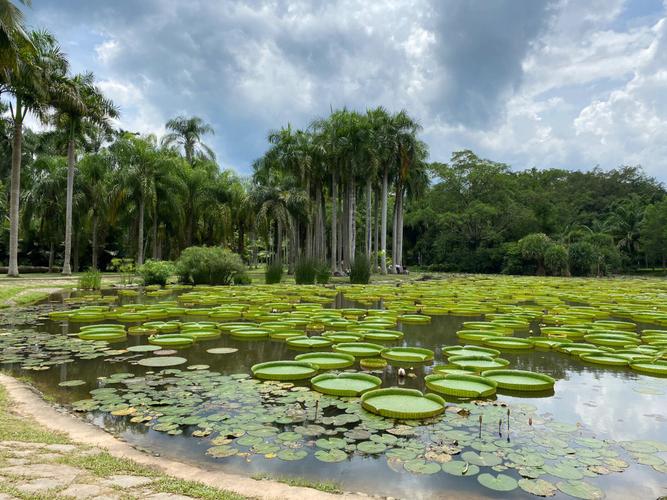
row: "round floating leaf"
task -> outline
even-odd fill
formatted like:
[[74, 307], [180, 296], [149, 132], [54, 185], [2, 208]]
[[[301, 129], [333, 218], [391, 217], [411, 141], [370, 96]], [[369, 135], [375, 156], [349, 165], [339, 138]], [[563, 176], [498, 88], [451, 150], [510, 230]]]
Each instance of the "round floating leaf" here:
[[552, 483], [548, 481], [540, 479], [525, 479], [525, 478], [518, 481], [518, 486], [523, 490], [534, 495], [538, 496], [547, 497], [556, 495], [557, 490], [556, 486]]
[[86, 382], [82, 380], [71, 380], [67, 381], [64, 381], [57, 384], [61, 387], [74, 387], [84, 385], [86, 384]]
[[482, 466], [489, 466], [489, 467], [501, 464], [502, 460], [497, 454], [486, 452], [477, 453], [472, 451], [469, 451], [462, 453], [461, 458], [467, 462], [475, 465]]
[[518, 487], [518, 482], [510, 476], [503, 474], [498, 474], [497, 476], [487, 473], [483, 473], [478, 476], [477, 479], [479, 483], [488, 488], [493, 490], [506, 492], [514, 490]]
[[314, 443], [318, 447], [326, 450], [337, 449], [343, 449], [349, 444], [345, 439], [332, 437], [327, 439], [321, 438], [323, 439], [319, 439]]
[[237, 352], [239, 350], [236, 348], [225, 347], [222, 347], [218, 348], [213, 348], [207, 349], [206, 353], [213, 354], [229, 354]]
[[176, 366], [187, 362], [186, 358], [171, 356], [166, 356], [162, 357], [146, 358], [138, 361], [137, 364], [148, 367], [165, 367]]
[[127, 348], [128, 351], [133, 352], [152, 352], [157, 351], [161, 349], [159, 346], [155, 345], [138, 345], [134, 346], [131, 346]]
[[316, 459], [321, 460], [319, 461], [330, 463], [341, 462], [347, 459], [347, 453], [341, 450], [337, 449], [332, 449], [330, 450], [320, 450], [316, 451], [314, 455]]
[[312, 387], [317, 391], [326, 394], [341, 396], [358, 396], [370, 390], [375, 389], [380, 386], [382, 382], [380, 378], [363, 373], [342, 373], [337, 375], [328, 373], [314, 377], [311, 381]]
[[315, 364], [299, 361], [273, 361], [252, 365], [251, 370], [256, 378], [268, 380], [297, 380], [309, 378], [316, 374], [317, 368]]
[[223, 458], [235, 455], [238, 453], [238, 449], [232, 447], [227, 445], [222, 445], [220, 446], [216, 446], [209, 448], [206, 452], [207, 455], [212, 456], [218, 458]]
[[447, 473], [458, 476], [472, 476], [476, 475], [479, 471], [479, 467], [473, 464], [468, 463], [461, 460], [454, 460], [442, 464], [442, 470]]
[[545, 391], [553, 388], [555, 381], [553, 378], [547, 375], [523, 370], [489, 370], [482, 372], [482, 376], [491, 379], [497, 383], [498, 388], [519, 391]]
[[439, 464], [435, 462], [428, 462], [424, 460], [418, 459], [413, 459], [415, 460], [410, 460], [404, 463], [404, 468], [409, 472], [417, 474], [434, 474], [440, 472], [441, 468]]
[[387, 449], [387, 445], [383, 443], [372, 441], [363, 441], [357, 444], [357, 450], [367, 454], [378, 454], [383, 452]]
[[278, 458], [285, 461], [296, 461], [304, 459], [308, 455], [307, 451], [299, 449], [283, 449], [278, 452], [277, 455]]
[[558, 489], [564, 493], [573, 497], [585, 500], [598, 500], [604, 498], [604, 493], [597, 487], [583, 481], [562, 481], [557, 483]]
[[369, 411], [387, 417], [407, 419], [421, 419], [435, 416], [443, 412], [445, 408], [445, 401], [440, 397], [433, 394], [424, 395], [420, 391], [411, 389], [391, 388], [387, 389], [378, 389], [365, 393], [362, 397], [362, 406]]
[[578, 480], [584, 477], [583, 473], [578, 469], [569, 464], [561, 463], [556, 464], [546, 464], [543, 468], [545, 472], [549, 474], [562, 479], [573, 480]]

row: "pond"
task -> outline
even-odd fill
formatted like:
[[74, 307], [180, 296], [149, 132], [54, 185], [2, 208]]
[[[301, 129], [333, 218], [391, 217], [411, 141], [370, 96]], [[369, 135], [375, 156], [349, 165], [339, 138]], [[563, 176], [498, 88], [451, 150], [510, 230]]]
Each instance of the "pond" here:
[[[664, 494], [667, 481], [667, 379], [660, 376], [667, 350], [667, 282], [659, 280], [582, 280], [466, 276], [434, 281], [330, 288], [288, 285], [277, 286], [170, 288], [159, 290], [108, 292], [103, 296], [58, 297], [45, 304], [7, 315], [0, 340], [2, 370], [29, 377], [47, 396], [143, 449], [214, 470], [335, 482], [344, 490], [407, 498], [469, 497], [531, 497], [535, 495], [586, 498], [655, 498]], [[440, 393], [447, 405], [442, 412], [436, 397], [400, 401], [403, 420], [380, 416], [369, 398], [336, 396], [312, 390], [308, 368], [300, 381], [288, 374], [272, 381], [253, 377], [252, 366], [268, 361], [289, 360], [308, 352], [342, 352], [364, 343], [389, 348], [410, 346], [418, 350], [393, 349], [370, 357], [375, 361], [389, 358], [387, 367], [366, 369], [369, 357], [355, 357], [337, 372], [364, 372], [380, 378], [382, 388], [399, 387], [435, 394], [424, 378], [439, 372], [448, 383], [461, 373], [477, 384], [487, 365], [551, 376], [556, 382], [540, 391], [505, 389], [500, 375], [488, 386], [496, 393], [477, 399], [463, 399]], [[98, 324], [123, 325], [118, 341], [80, 340], [79, 334]], [[165, 335], [188, 336], [188, 331], [200, 332], [190, 347], [157, 346]], [[304, 349], [291, 345], [290, 332], [321, 346]], [[417, 420], [407, 417], [421, 405], [438, 414]], [[378, 384], [355, 380], [360, 392]], [[451, 346], [471, 346], [463, 353], [451, 352]], [[101, 330], [110, 336], [119, 330], [109, 325]], [[379, 395], [373, 399], [380, 407], [386, 398]]]

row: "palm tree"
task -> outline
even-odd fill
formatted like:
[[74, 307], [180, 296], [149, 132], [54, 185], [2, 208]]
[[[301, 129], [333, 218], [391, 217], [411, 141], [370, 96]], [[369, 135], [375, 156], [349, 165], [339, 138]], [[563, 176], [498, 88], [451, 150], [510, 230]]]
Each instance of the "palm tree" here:
[[112, 189], [111, 183], [112, 163], [112, 158], [108, 151], [97, 153], [87, 154], [78, 162], [78, 167], [81, 178], [81, 185], [91, 219], [91, 268], [98, 269], [98, 257], [100, 224], [110, 206]]
[[202, 137], [207, 134], [214, 134], [213, 128], [198, 117], [189, 117], [180, 116], [170, 119], [166, 124], [166, 128], [171, 131], [162, 138], [162, 145], [169, 147], [175, 146], [183, 148], [187, 161], [192, 165], [196, 158], [211, 160], [215, 160], [215, 154], [211, 148], [202, 142]]
[[152, 203], [156, 195], [156, 169], [159, 164], [156, 160], [156, 136], [139, 137], [127, 134], [112, 145], [112, 150], [118, 163], [117, 178], [114, 182], [116, 189], [117, 200], [121, 203], [129, 199], [136, 201], [137, 217], [137, 252], [136, 263], [139, 267], [144, 261], [144, 229], [146, 206]]
[[108, 130], [111, 129], [111, 119], [118, 117], [118, 110], [110, 100], [104, 97], [102, 93], [94, 84], [94, 76], [91, 72], [77, 75], [57, 87], [57, 92], [54, 96], [54, 104], [56, 108], [56, 112], [53, 117], [53, 123], [67, 134], [67, 142], [68, 174], [66, 212], [65, 245], [65, 252], [62, 273], [66, 275], [71, 275], [72, 214], [72, 204], [74, 184], [74, 172], [76, 160], [76, 143], [84, 135], [84, 131], [92, 126]]
[[9, 93], [14, 97], [14, 103], [9, 105], [13, 123], [10, 209], [10, 238], [8, 276], [18, 276], [19, 205], [23, 134], [23, 124], [27, 113], [31, 112], [44, 122], [53, 90], [64, 85], [68, 64], [54, 37], [46, 31], [34, 31], [29, 34], [30, 45], [22, 44], [16, 58], [16, 64], [5, 68], [0, 74], [0, 94]]
[[[32, 52], [34, 49], [30, 37], [25, 30], [24, 25], [24, 17], [21, 10], [9, 0], [0, 0], [0, 71], [4, 71], [7, 69], [16, 69], [20, 63], [20, 59], [25, 55], [26, 51]], [[19, 0], [23, 5], [31, 6], [31, 0]]]

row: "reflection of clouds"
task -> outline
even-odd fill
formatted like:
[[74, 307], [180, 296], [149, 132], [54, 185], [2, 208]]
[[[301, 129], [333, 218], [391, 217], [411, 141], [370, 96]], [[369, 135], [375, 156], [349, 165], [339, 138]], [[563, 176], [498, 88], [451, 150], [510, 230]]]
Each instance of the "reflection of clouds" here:
[[[555, 420], [571, 423], [580, 422], [600, 437], [618, 440], [645, 439], [655, 439], [667, 441], [667, 425], [648, 415], [658, 415], [667, 413], [667, 395], [660, 396], [640, 394], [633, 390], [636, 385], [646, 380], [656, 380], [650, 377], [643, 377], [628, 379], [625, 371], [607, 372], [595, 370], [595, 371], [568, 372], [566, 378], [557, 381], [555, 388], [555, 396], [550, 398], [530, 400], [537, 407], [539, 412], [546, 412], [552, 414]], [[522, 398], [502, 398], [512, 400], [516, 403], [521, 402]], [[592, 401], [596, 406], [588, 406]]]

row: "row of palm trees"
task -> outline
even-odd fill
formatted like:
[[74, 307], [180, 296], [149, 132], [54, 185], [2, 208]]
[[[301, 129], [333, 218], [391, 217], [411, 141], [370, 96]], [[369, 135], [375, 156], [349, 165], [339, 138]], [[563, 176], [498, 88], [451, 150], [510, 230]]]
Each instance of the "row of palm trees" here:
[[96, 88], [92, 73], [70, 76], [68, 61], [53, 35], [46, 31], [25, 31], [21, 10], [7, 0], [0, 1], [0, 97], [7, 95], [10, 99], [9, 107], [12, 124], [12, 159], [11, 163], [9, 216], [10, 222], [8, 276], [18, 276], [19, 218], [23, 136], [26, 114], [31, 113], [44, 123], [51, 125], [56, 129], [66, 144], [67, 156], [67, 175], [65, 221], [65, 254], [63, 266], [63, 274], [71, 274], [72, 214], [74, 191], [74, 175], [77, 147], [93, 129], [105, 131], [110, 131], [110, 120], [118, 116], [117, 108]]
[[[262, 157], [255, 161], [252, 194], [259, 209], [258, 221], [265, 235], [270, 235], [276, 259], [287, 261], [291, 268], [300, 257], [330, 262], [332, 273], [344, 272], [361, 252], [384, 274], [402, 268], [403, 222], [406, 196], [413, 196], [427, 187], [427, 147], [418, 137], [420, 125], [404, 111], [392, 114], [380, 106], [362, 113], [342, 109], [332, 112], [328, 117], [316, 120], [305, 130], [295, 130], [290, 125], [270, 133], [268, 139], [270, 147]], [[393, 200], [392, 253], [393, 265], [388, 266], [388, 214], [390, 195]]]

